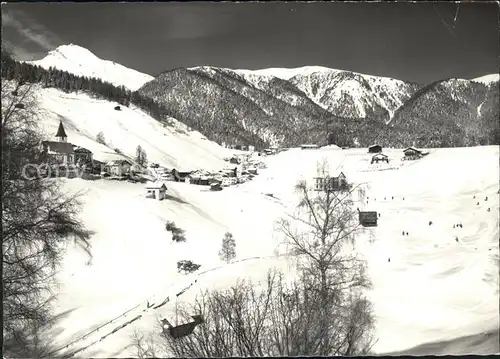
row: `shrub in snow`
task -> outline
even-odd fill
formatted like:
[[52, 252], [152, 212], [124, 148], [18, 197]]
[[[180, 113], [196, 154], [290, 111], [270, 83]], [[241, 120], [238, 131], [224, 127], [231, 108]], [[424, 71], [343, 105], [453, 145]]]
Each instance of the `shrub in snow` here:
[[103, 133], [102, 131], [98, 133], [96, 137], [96, 141], [101, 144], [106, 145], [106, 141]]
[[166, 230], [168, 231], [172, 231], [177, 228], [174, 222], [172, 221], [168, 221], [166, 224]]
[[182, 260], [177, 262], [177, 266], [178, 272], [182, 272], [181, 271], [188, 273], [191, 273], [197, 270], [201, 267], [201, 265], [193, 263], [192, 261], [188, 260]]
[[219, 250], [219, 255], [220, 259], [228, 263], [233, 259], [234, 259], [236, 255], [235, 248], [236, 244], [234, 238], [232, 234], [228, 232], [226, 232], [224, 237], [222, 241], [222, 246], [220, 252]]
[[172, 240], [176, 242], [185, 242], [186, 240], [185, 235], [185, 231], [182, 229], [177, 227], [174, 222], [168, 221], [166, 225], [166, 230], [172, 233]]

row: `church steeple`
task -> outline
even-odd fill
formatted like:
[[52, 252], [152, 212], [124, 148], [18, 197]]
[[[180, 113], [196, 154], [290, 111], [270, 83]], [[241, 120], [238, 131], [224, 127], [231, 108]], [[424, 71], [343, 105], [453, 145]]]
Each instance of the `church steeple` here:
[[67, 136], [63, 125], [61, 120], [55, 137], [57, 137], [59, 140], [59, 142], [66, 142], [67, 140]]

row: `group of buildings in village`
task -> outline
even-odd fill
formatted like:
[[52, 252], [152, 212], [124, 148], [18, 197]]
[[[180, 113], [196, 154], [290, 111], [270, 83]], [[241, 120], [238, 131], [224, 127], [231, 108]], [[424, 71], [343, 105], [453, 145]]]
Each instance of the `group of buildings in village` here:
[[226, 144], [224, 141], [222, 144], [222, 147], [231, 149], [245, 151], [254, 152], [255, 150], [255, 146], [251, 145], [235, 144]]
[[226, 159], [231, 165], [221, 170], [212, 172], [201, 170], [181, 172], [176, 169], [168, 169], [159, 165], [154, 163], [150, 165], [150, 171], [156, 180], [146, 184], [146, 197], [161, 200], [166, 197], [167, 186], [166, 182], [170, 181], [181, 182], [193, 185], [197, 185], [210, 186], [210, 189], [216, 191], [220, 190], [224, 187], [230, 186], [246, 182], [253, 179], [258, 174], [259, 170], [266, 167], [264, 163], [248, 156], [236, 156]]
[[130, 173], [133, 163], [125, 159], [121, 159], [105, 162], [99, 161], [93, 158], [93, 153], [89, 150], [83, 147], [70, 143], [62, 122], [60, 122], [55, 137], [57, 141], [42, 141], [40, 145], [40, 159], [42, 163], [47, 163], [50, 167], [67, 168], [73, 166], [81, 168], [88, 173], [98, 174], [104, 176], [122, 176]]
[[[373, 154], [371, 160], [371, 164], [382, 162], [389, 163], [389, 157], [382, 152], [382, 146], [378, 144], [374, 144], [368, 148], [368, 153]], [[403, 150], [404, 157], [403, 155], [402, 160], [415, 160], [421, 158], [427, 154], [419, 150], [414, 147], [409, 147]], [[315, 144], [314, 144], [304, 144], [300, 146], [302, 150], [314, 149], [318, 149], [321, 147]]]
[[[368, 147], [368, 153], [374, 153], [371, 160], [371, 164], [375, 163], [384, 162], [389, 163], [389, 157], [382, 153], [382, 146], [377, 144]], [[419, 150], [414, 147], [409, 147], [403, 150], [403, 154], [402, 161], [412, 160], [416, 160], [421, 158], [427, 154], [427, 153]]]

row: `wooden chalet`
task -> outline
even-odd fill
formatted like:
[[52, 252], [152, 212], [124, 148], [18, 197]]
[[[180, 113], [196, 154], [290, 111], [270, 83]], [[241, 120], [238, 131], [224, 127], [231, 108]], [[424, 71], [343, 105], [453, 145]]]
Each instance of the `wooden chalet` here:
[[382, 146], [378, 144], [375, 144], [373, 145], [368, 148], [368, 152], [371, 153], [381, 153], [382, 151]]
[[371, 160], [371, 164], [380, 162], [384, 162], [389, 163], [389, 159], [388, 156], [382, 153], [378, 153], [374, 155]]
[[423, 152], [413, 147], [406, 148], [408, 149], [403, 150], [404, 156], [403, 160], [415, 160], [420, 158], [423, 156]]
[[376, 227], [378, 224], [378, 215], [376, 211], [359, 211], [359, 223], [364, 227]]

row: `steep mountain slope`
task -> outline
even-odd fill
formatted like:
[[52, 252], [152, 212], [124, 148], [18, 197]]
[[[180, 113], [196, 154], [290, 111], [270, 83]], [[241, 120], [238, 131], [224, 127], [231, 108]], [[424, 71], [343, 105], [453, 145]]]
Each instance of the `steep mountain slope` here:
[[400, 106], [418, 89], [417, 85], [389, 78], [371, 76], [352, 72], [328, 69], [307, 74], [299, 74], [293, 77], [290, 81], [316, 102], [329, 111], [343, 117], [354, 118], [375, 118], [385, 122], [391, 118], [395, 110]]
[[[156, 162], [180, 170], [192, 170], [200, 168], [213, 169], [222, 169], [227, 162], [223, 161], [223, 157], [229, 155], [228, 150], [207, 139], [198, 132], [188, 130], [186, 126], [171, 117], [168, 124], [161, 124], [134, 106], [126, 107], [122, 106], [120, 112], [114, 109], [117, 103], [92, 98], [85, 94], [72, 93], [68, 94], [55, 89], [43, 89], [39, 88], [37, 92], [43, 119], [41, 126], [48, 139], [52, 139], [55, 134], [60, 120], [64, 124], [68, 137], [68, 142], [87, 148], [94, 153], [94, 158], [101, 161], [117, 159], [123, 156], [114, 150], [119, 150], [125, 157], [135, 159], [136, 146], [140, 145], [146, 152], [150, 162]], [[103, 132], [107, 146], [96, 142], [96, 137], [99, 132]]]
[[73, 44], [60, 46], [54, 50], [49, 52], [47, 56], [40, 60], [30, 61], [31, 64], [40, 66], [48, 70], [51, 67], [81, 76], [99, 78], [116, 86], [123, 86], [131, 90], [136, 90], [147, 82], [153, 80], [152, 76], [133, 70], [111, 61], [100, 59], [87, 49]]
[[416, 135], [414, 139], [417, 146], [427, 146], [431, 147], [440, 146], [448, 147], [498, 143], [497, 131], [498, 125], [492, 121], [493, 116], [498, 118], [499, 111], [498, 102], [498, 81], [485, 85], [479, 82], [460, 79], [448, 79], [433, 83], [420, 89], [397, 110], [390, 125], [410, 131]]
[[166, 113], [195, 128], [217, 142], [245, 142], [261, 148], [270, 144], [298, 145], [305, 140], [316, 141], [326, 141], [325, 126], [327, 120], [333, 121], [337, 117], [330, 114], [314, 103], [290, 83], [276, 78], [268, 79], [257, 87], [232, 71], [217, 68], [203, 67], [188, 69], [179, 69], [160, 74], [156, 79], [144, 85], [139, 91], [143, 96], [151, 98], [162, 106]]

